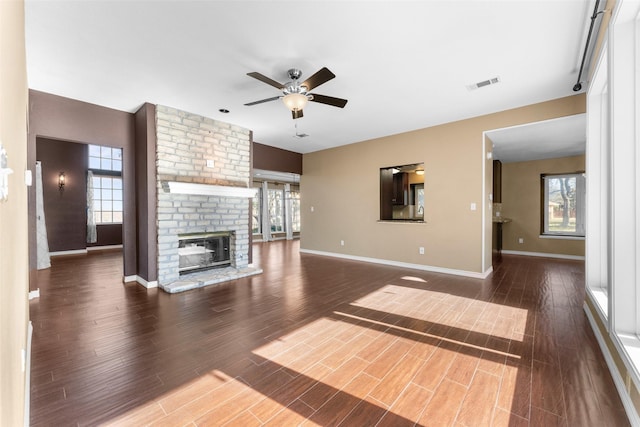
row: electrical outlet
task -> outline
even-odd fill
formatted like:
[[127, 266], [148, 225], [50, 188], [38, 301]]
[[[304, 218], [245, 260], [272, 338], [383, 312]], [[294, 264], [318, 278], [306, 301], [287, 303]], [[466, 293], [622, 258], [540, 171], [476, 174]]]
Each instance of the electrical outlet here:
[[341, 240], [340, 243], [341, 246], [344, 246], [345, 244], [344, 240]]
[[214, 160], [210, 159], [207, 159], [206, 162], [206, 166], [209, 168], [213, 168], [215, 164]]
[[523, 244], [524, 243], [524, 239], [523, 238], [519, 238], [518, 241], [519, 244]]
[[310, 209], [311, 212], [314, 212], [314, 206], [311, 206]]
[[420, 255], [424, 255], [425, 254], [425, 250], [424, 247], [419, 247], [419, 253]]

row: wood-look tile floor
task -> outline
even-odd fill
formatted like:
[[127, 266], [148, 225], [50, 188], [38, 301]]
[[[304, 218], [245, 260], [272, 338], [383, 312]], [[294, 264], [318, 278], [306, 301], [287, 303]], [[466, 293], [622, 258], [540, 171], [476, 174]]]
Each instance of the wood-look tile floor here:
[[264, 274], [218, 286], [171, 295], [134, 284], [123, 284], [120, 252], [54, 259], [52, 268], [38, 273], [41, 298], [30, 301], [30, 312], [34, 327], [32, 359], [31, 420], [33, 426], [104, 425], [142, 426], [227, 425], [253, 426], [328, 425], [357, 426], [624, 426], [629, 424], [609, 373], [583, 311], [584, 271], [583, 262], [507, 256], [486, 281], [298, 253], [299, 243], [294, 241], [254, 244], [254, 259], [264, 270]]

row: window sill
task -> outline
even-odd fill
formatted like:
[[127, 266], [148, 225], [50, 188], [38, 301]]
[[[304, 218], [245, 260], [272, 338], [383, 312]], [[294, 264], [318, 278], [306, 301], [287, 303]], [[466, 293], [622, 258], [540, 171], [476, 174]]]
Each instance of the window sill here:
[[585, 240], [584, 236], [563, 235], [547, 234], [543, 234], [538, 236], [540, 237], [538, 238], [545, 239], [550, 239], [569, 240]]
[[427, 224], [425, 223], [427, 222], [422, 219], [388, 219], [384, 220], [379, 220], [376, 222], [381, 223], [410, 223]]
[[587, 290], [590, 294], [594, 303], [600, 314], [603, 319], [606, 319], [608, 316], [608, 295], [606, 290], [599, 288], [588, 288]]

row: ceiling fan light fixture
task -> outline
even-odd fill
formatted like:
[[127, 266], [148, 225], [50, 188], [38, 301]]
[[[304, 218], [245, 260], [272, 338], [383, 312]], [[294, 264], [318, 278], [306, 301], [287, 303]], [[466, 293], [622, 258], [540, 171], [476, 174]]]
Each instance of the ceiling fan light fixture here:
[[284, 103], [290, 111], [298, 111], [304, 109], [308, 101], [308, 99], [306, 95], [299, 93], [291, 93], [286, 95], [282, 98]]

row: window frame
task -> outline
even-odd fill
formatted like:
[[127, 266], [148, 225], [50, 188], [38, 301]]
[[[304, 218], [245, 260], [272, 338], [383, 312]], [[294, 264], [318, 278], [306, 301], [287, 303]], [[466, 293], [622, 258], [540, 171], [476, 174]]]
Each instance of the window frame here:
[[[269, 217], [269, 224], [272, 235], [279, 234], [283, 234], [286, 232], [285, 225], [285, 196], [283, 188], [269, 188], [267, 194], [268, 207]], [[280, 193], [279, 202], [279, 213], [276, 208], [275, 213], [272, 209], [272, 201], [270, 195], [276, 193]], [[277, 230], [278, 224], [273, 222], [279, 218], [280, 222], [280, 230]], [[274, 231], [273, 227], [277, 227]]]
[[301, 229], [300, 204], [300, 192], [299, 188], [295, 189], [291, 188], [289, 192], [289, 197], [291, 200], [291, 225], [293, 233], [300, 233]]
[[[251, 228], [253, 236], [262, 235], [262, 188], [258, 187], [253, 187], [257, 190], [256, 194], [252, 200], [252, 221]], [[257, 218], [257, 231], [254, 231], [254, 218]], [[257, 210], [257, 216], [256, 213], [256, 208]]]
[[[94, 144], [88, 144], [87, 155], [88, 169], [94, 171], [109, 171], [121, 174], [123, 169], [123, 149], [119, 147], [113, 147]], [[92, 159], [99, 159], [100, 167], [91, 167]], [[92, 155], [92, 148], [96, 147], [100, 151], [100, 156]], [[110, 161], [110, 167], [103, 167], [107, 165], [102, 161]], [[120, 168], [113, 168], [114, 162], [118, 163]], [[119, 157], [114, 156], [114, 152], [119, 152]], [[106, 155], [106, 150], [110, 151], [108, 155]], [[103, 157], [103, 151], [105, 155]]]
[[[96, 187], [93, 183], [93, 197], [94, 209], [93, 209], [95, 224], [97, 225], [121, 225], [124, 221], [124, 190], [122, 177], [118, 175], [109, 174], [93, 173], [93, 179], [99, 179], [101, 183], [99, 188], [100, 192], [100, 198], [96, 199]], [[102, 198], [102, 190], [107, 189], [102, 187], [102, 180], [106, 178], [111, 180], [111, 186], [112, 194], [109, 199]], [[120, 189], [115, 189], [120, 191], [121, 199], [113, 199], [113, 192], [114, 188], [113, 184], [114, 180], [118, 180], [120, 183]], [[111, 212], [112, 221], [103, 221], [103, 212]], [[107, 210], [103, 209], [103, 203], [106, 201], [111, 202], [111, 209]], [[116, 212], [120, 212], [122, 220], [118, 221], [114, 221], [113, 218]], [[114, 209], [114, 202], [120, 202], [121, 206], [119, 210]], [[96, 203], [100, 203], [100, 209], [95, 209]], [[96, 218], [97, 214], [100, 214], [100, 221]]]
[[[586, 177], [584, 171], [577, 171], [577, 172], [541, 174], [541, 192], [540, 217], [541, 223], [540, 236], [548, 238], [584, 238], [586, 234], [585, 213], [585, 187]], [[575, 220], [576, 222], [575, 227], [576, 231], [554, 231], [549, 229], [549, 183], [551, 179], [560, 179], [563, 178], [576, 178], [575, 193]]]

